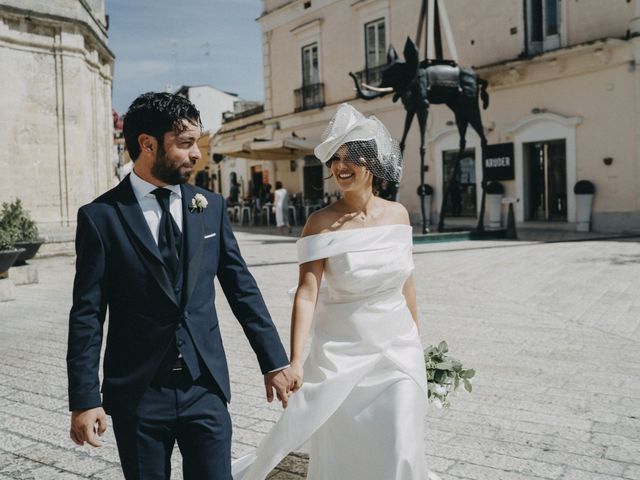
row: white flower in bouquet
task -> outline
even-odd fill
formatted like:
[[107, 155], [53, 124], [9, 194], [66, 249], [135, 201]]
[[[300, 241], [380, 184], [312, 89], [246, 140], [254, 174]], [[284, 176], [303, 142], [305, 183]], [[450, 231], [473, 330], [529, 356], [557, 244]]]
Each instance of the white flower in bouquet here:
[[448, 392], [447, 388], [441, 385], [433, 383], [429, 384], [428, 383], [429, 389], [433, 394], [434, 394], [442, 396], [446, 395]]
[[449, 407], [450, 403], [448, 399], [449, 394], [456, 394], [461, 382], [467, 392], [471, 393], [472, 387], [470, 380], [475, 374], [475, 370], [471, 369], [465, 369], [460, 361], [447, 355], [448, 349], [447, 342], [443, 341], [436, 346], [431, 346], [424, 350], [424, 356], [427, 374], [428, 396], [428, 401], [437, 408]]

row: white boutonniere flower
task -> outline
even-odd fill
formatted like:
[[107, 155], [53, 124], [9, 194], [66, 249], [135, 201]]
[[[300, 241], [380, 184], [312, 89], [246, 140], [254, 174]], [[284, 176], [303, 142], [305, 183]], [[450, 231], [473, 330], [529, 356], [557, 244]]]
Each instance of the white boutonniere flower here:
[[197, 212], [198, 213], [202, 212], [208, 205], [208, 202], [205, 196], [199, 193], [197, 193], [191, 200], [191, 202], [188, 207], [190, 212], [193, 213]]

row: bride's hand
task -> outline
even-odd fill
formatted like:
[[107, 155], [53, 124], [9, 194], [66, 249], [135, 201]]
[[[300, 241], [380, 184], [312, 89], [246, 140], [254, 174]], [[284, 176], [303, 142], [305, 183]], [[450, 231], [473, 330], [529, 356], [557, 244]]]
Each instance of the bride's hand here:
[[303, 367], [301, 363], [297, 361], [292, 361], [290, 364], [290, 370], [292, 377], [292, 383], [290, 388], [293, 393], [300, 389], [303, 383]]

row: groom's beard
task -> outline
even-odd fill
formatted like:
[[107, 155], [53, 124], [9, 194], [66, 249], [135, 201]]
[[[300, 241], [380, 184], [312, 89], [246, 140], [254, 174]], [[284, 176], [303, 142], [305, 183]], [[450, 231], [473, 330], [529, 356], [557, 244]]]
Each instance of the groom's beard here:
[[[185, 164], [181, 164], [177, 166], [173, 164], [162, 147], [160, 147], [157, 156], [156, 160], [151, 170], [154, 177], [163, 182], [172, 185], [182, 184], [187, 182], [191, 175], [191, 170], [187, 171], [181, 171]], [[193, 163], [188, 162], [192, 167]]]

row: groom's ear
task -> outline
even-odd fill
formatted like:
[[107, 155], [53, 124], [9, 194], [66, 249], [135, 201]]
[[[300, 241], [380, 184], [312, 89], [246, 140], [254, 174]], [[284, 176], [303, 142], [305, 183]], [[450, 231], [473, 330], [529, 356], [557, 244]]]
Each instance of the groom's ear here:
[[152, 135], [146, 134], [140, 134], [138, 137], [138, 143], [141, 153], [142, 154], [147, 155], [151, 154], [152, 156], [154, 151], [157, 151], [157, 140]]

